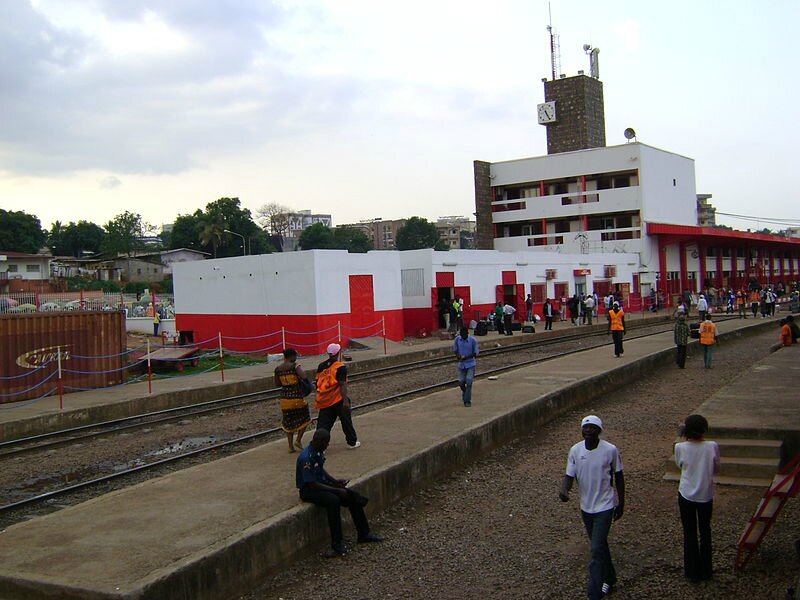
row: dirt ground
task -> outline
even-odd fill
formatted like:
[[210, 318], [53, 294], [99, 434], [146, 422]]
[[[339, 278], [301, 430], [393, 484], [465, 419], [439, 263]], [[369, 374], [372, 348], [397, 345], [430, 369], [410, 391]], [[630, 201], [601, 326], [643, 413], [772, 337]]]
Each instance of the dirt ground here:
[[[784, 599], [787, 587], [796, 583], [800, 568], [792, 543], [800, 536], [800, 499], [791, 499], [745, 574], [732, 573], [736, 542], [764, 489], [717, 486], [712, 525], [714, 545], [714, 580], [693, 585], [683, 579], [681, 529], [677, 506], [677, 484], [662, 479], [679, 423], [708, 397], [727, 384], [747, 386], [747, 367], [765, 354], [777, 335], [772, 332], [727, 343], [716, 351], [714, 369], [703, 370], [700, 355], [691, 356], [684, 372], [668, 367], [580, 410], [565, 415], [470, 466], [415, 494], [372, 520], [373, 529], [386, 537], [385, 543], [350, 547], [347, 556], [337, 559], [310, 558], [295, 565], [242, 600], [357, 599], [458, 598], [555, 600], [584, 597], [589, 548], [580, 519], [577, 498], [561, 504], [557, 492], [570, 446], [580, 440], [580, 417], [593, 412], [601, 416], [607, 426], [603, 437], [620, 447], [625, 467], [627, 499], [625, 516], [613, 526], [609, 541], [620, 581], [612, 598], [641, 600], [669, 598], [726, 599]], [[336, 464], [329, 464], [330, 471], [336, 475]]]

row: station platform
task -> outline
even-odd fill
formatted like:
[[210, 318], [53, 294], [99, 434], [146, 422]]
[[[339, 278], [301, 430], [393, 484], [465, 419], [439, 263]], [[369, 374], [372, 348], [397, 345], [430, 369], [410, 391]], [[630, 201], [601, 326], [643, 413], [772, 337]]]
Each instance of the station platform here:
[[[153, 379], [151, 392], [146, 381], [93, 390], [64, 394], [62, 409], [57, 394], [35, 401], [0, 404], [0, 442], [23, 438], [62, 429], [112, 420], [225, 397], [251, 393], [273, 388], [272, 374], [277, 363], [265, 363], [257, 366], [225, 369], [223, 382], [219, 371], [192, 375]], [[377, 337], [361, 339], [344, 353], [350, 360], [351, 373], [383, 366], [389, 366], [399, 359], [408, 360], [409, 353], [419, 359], [447, 354], [452, 351], [452, 341], [443, 340], [435, 334], [430, 337], [397, 342]], [[542, 323], [538, 324], [535, 335], [517, 332], [512, 336], [503, 336], [494, 331], [477, 338], [483, 347], [514, 344], [533, 335], [537, 339], [547, 339], [587, 328], [575, 327], [568, 321], [554, 323], [552, 331], [544, 332]], [[657, 322], [670, 319], [666, 310], [659, 313], [627, 313], [626, 318], [632, 326], [642, 321]], [[298, 361], [306, 371], [314, 372], [318, 364], [328, 357], [321, 355], [300, 357]], [[601, 315], [601, 322], [593, 327], [605, 327], [606, 320]]]
[[[235, 597], [248, 591], [283, 566], [326, 545], [329, 536], [323, 511], [299, 502], [294, 484], [294, 456], [287, 453], [282, 439], [242, 453], [145, 482], [0, 531], [0, 597], [4, 600], [57, 598], [127, 599], [188, 598], [200, 600]], [[457, 387], [354, 417], [362, 448], [348, 451], [337, 425], [328, 454], [332, 472], [351, 479], [351, 485], [369, 497], [368, 514], [375, 514], [420, 487], [551, 420], [556, 415], [586, 403], [673, 361], [672, 332], [626, 341], [623, 358], [614, 358], [611, 345], [584, 351], [578, 361], [574, 355], [524, 367], [492, 380], [477, 380], [473, 388], [473, 407], [463, 408]], [[720, 339], [778, 329], [774, 320], [734, 320], [725, 322]], [[799, 348], [783, 349], [756, 364], [754, 370], [784, 369], [784, 362], [797, 361]], [[744, 424], [755, 402], [725, 406], [723, 396], [712, 409], [720, 417], [735, 410]], [[775, 396], [786, 398], [796, 379], [771, 378]], [[782, 425], [800, 427], [800, 406], [790, 401]], [[756, 416], [765, 431], [775, 423], [766, 415]], [[449, 350], [450, 342], [433, 342]]]

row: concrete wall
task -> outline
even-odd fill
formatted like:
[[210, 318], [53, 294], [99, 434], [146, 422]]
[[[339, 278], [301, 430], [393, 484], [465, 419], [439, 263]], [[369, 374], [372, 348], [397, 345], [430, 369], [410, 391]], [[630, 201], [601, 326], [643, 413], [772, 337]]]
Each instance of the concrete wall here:
[[695, 172], [694, 160], [689, 158], [640, 144], [641, 150], [639, 165], [640, 173], [640, 186], [642, 190], [642, 220], [647, 221], [685, 225], [697, 225]]

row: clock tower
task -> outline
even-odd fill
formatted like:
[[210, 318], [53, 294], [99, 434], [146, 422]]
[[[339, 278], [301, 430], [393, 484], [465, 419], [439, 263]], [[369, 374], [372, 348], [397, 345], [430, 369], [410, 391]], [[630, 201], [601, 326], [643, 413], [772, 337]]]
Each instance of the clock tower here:
[[545, 102], [538, 105], [537, 114], [539, 123], [547, 127], [547, 154], [553, 154], [606, 146], [603, 89], [603, 83], [597, 78], [580, 74], [573, 77], [566, 77], [550, 80], [544, 80]]

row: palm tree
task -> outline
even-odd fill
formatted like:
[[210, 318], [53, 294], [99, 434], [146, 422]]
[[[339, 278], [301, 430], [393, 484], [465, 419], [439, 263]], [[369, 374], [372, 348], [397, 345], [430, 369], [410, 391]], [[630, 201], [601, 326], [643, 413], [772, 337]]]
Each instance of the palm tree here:
[[202, 226], [200, 234], [200, 242], [202, 246], [207, 248], [210, 244], [213, 250], [213, 257], [217, 258], [217, 249], [222, 241], [224, 235], [224, 231], [226, 226], [215, 223], [207, 223]]

